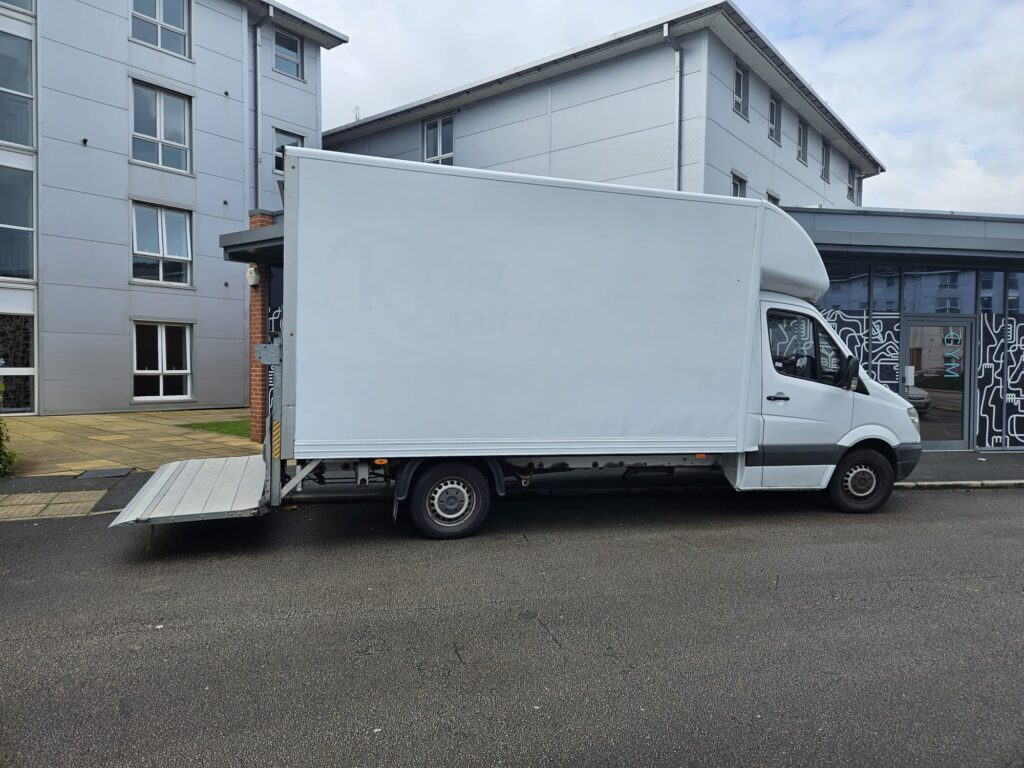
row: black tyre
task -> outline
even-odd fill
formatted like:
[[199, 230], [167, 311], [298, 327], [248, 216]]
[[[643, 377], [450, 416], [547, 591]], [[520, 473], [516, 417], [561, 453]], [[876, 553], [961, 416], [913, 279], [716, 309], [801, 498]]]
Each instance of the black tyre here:
[[491, 499], [491, 490], [483, 474], [471, 465], [453, 462], [440, 464], [427, 468], [415, 482], [410, 500], [410, 516], [417, 529], [426, 536], [438, 539], [447, 539], [468, 536], [477, 530], [483, 522], [489, 510]]
[[828, 490], [831, 500], [840, 511], [850, 513], [868, 513], [876, 511], [887, 501], [894, 487], [894, 472], [892, 466], [886, 457], [874, 450], [864, 449], [852, 451], [846, 454], [836, 467], [829, 485]]

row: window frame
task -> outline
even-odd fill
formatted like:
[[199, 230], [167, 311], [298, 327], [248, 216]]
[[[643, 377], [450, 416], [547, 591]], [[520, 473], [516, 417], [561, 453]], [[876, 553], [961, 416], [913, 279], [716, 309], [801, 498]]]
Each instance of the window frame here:
[[[273, 152], [274, 158], [273, 169], [273, 173], [283, 176], [284, 170], [283, 164], [284, 156], [283, 152], [278, 153], [281, 146], [295, 146], [304, 147], [305, 135], [295, 133], [276, 127], [272, 128]], [[295, 144], [278, 145], [277, 134], [283, 134], [298, 140]], [[282, 166], [278, 169], [278, 162], [279, 158]]]
[[[749, 119], [749, 69], [737, 58], [734, 62], [734, 80], [732, 89], [733, 95], [733, 111], [746, 119]], [[741, 88], [738, 94], [736, 90], [737, 82]]]
[[823, 138], [822, 141], [822, 165], [820, 177], [827, 183], [830, 183], [831, 163], [832, 146], [830, 142]]
[[[133, 78], [132, 83], [130, 112], [132, 145], [129, 154], [131, 161], [150, 167], [183, 174], [191, 174], [193, 165], [192, 150], [193, 129], [192, 122], [192, 99], [190, 95], [153, 85]], [[137, 87], [146, 90], [153, 91], [156, 95], [156, 125], [157, 137], [137, 132], [135, 125], [135, 91]], [[183, 100], [185, 109], [185, 145], [164, 138], [164, 99], [166, 95]], [[134, 138], [158, 144], [158, 162], [154, 163], [134, 156]], [[185, 151], [186, 165], [185, 169], [163, 164], [163, 148], [165, 144]]]
[[[142, 45], [176, 56], [187, 59], [191, 59], [191, 36], [192, 4], [191, 0], [183, 0], [184, 25], [182, 29], [162, 20], [162, 11], [165, 0], [154, 0], [156, 4], [156, 17], [151, 17], [135, 9], [134, 0], [130, 0], [129, 39]], [[154, 44], [134, 36], [132, 32], [133, 21], [135, 17], [155, 25], [157, 29], [157, 43]], [[184, 37], [184, 52], [180, 53], [162, 46], [164, 28]]]
[[27, 409], [9, 409], [5, 406], [0, 412], [1, 416], [14, 415], [29, 415], [37, 413], [38, 405], [38, 380], [37, 371], [39, 322], [36, 312], [4, 311], [0, 315], [24, 317], [31, 318], [32, 327], [31, 340], [32, 347], [31, 354], [32, 367], [0, 367], [0, 378], [7, 377], [31, 377], [31, 407]]
[[36, 187], [36, 171], [30, 168], [2, 163], [0, 167], [6, 169], [29, 174], [30, 200], [31, 210], [28, 226], [0, 222], [0, 229], [29, 233], [31, 248], [30, 273], [29, 277], [23, 277], [0, 275], [0, 283], [7, 282], [24, 284], [36, 282], [38, 266], [37, 261], [37, 239], [36, 234], [38, 218], [38, 195]]
[[[421, 156], [422, 162], [430, 164], [452, 166], [454, 165], [455, 144], [454, 137], [454, 124], [455, 112], [448, 112], [422, 121], [421, 128]], [[452, 145], [451, 152], [443, 153], [443, 123], [449, 119], [452, 123]], [[436, 125], [437, 131], [437, 144], [435, 148], [436, 154], [430, 155], [427, 150], [427, 133], [430, 125]]]
[[847, 198], [851, 201], [855, 203], [857, 202], [857, 169], [851, 162], [848, 167], [847, 184]]
[[809, 125], [803, 118], [798, 116], [797, 147], [797, 159], [806, 166], [808, 163]]
[[32, 15], [36, 15], [36, 0], [29, 0], [30, 8], [28, 9], [20, 7], [10, 0], [0, 0], [0, 7], [4, 8], [8, 8], [17, 12]]
[[[278, 27], [274, 27], [273, 52], [273, 71], [291, 78], [304, 81], [304, 39], [300, 36], [296, 34]], [[294, 59], [291, 55], [282, 54], [278, 52], [277, 38], [279, 34], [295, 40], [297, 44], [297, 53]], [[282, 59], [296, 64], [296, 74], [283, 70], [278, 67], [278, 59], [279, 55]]]
[[[192, 324], [188, 323], [152, 321], [146, 320], [132, 320], [132, 402], [168, 402], [193, 400], [192, 341]], [[157, 327], [158, 371], [138, 370], [138, 353], [137, 330], [140, 325]], [[166, 330], [168, 326], [185, 328], [185, 360], [186, 366], [184, 370], [166, 370]], [[160, 395], [138, 396], [134, 394], [135, 379], [139, 376], [158, 378]], [[178, 376], [185, 375], [186, 395], [163, 395], [164, 384], [163, 377], [169, 375]]]
[[747, 186], [747, 179], [741, 175], [734, 172], [731, 175], [731, 196], [737, 198], [746, 198]]
[[[193, 288], [193, 267], [194, 261], [193, 238], [193, 211], [154, 204], [139, 200], [131, 200], [132, 255], [133, 259], [131, 280], [137, 282], [179, 288]], [[138, 233], [136, 211], [139, 207], [149, 208], [157, 211], [158, 235], [160, 253], [155, 253], [139, 250], [138, 245]], [[186, 220], [186, 240], [187, 258], [167, 255], [166, 224], [166, 212], [183, 213]], [[157, 260], [160, 277], [156, 279], [136, 276], [134, 272], [134, 256]], [[183, 283], [163, 279], [165, 261], [186, 264], [186, 279]]]
[[781, 207], [781, 196], [769, 191], [766, 194], [767, 202], [777, 207]]
[[[812, 315], [792, 309], [769, 306], [764, 313], [765, 320], [766, 342], [772, 370], [778, 375], [841, 389], [839, 380], [845, 361], [848, 356], [839, 342], [826, 328], [827, 323], [820, 322]], [[811, 323], [814, 336], [813, 342], [817, 373], [816, 377], [812, 378], [784, 372], [775, 367], [773, 351], [771, 345], [771, 336], [768, 324], [773, 314], [805, 319]], [[821, 337], [823, 333], [836, 352], [838, 364], [835, 374], [836, 381], [822, 381], [822, 367], [820, 363], [821, 357], [820, 351]]]
[[36, 80], [37, 76], [35, 63], [36, 55], [36, 42], [33, 38], [11, 32], [6, 29], [0, 29], [0, 33], [5, 34], [13, 38], [27, 41], [29, 45], [29, 60], [28, 64], [29, 78], [29, 92], [24, 92], [0, 86], [0, 93], [8, 94], [28, 101], [30, 113], [29, 143], [25, 144], [7, 139], [0, 138], [0, 147], [8, 147], [22, 149], [34, 149], [36, 145], [36, 107], [35, 90], [37, 85]]
[[769, 138], [778, 145], [781, 146], [782, 142], [782, 99], [772, 91], [769, 96]]

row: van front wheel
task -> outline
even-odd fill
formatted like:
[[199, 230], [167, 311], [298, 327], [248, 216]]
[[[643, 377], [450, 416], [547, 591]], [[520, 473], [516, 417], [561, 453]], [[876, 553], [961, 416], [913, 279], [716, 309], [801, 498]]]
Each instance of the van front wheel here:
[[476, 531], [483, 522], [489, 509], [491, 498], [490, 488], [484, 475], [472, 465], [457, 463], [445, 463], [428, 468], [416, 481], [412, 493], [410, 513], [413, 523], [421, 533], [432, 538], [445, 539], [467, 536]]
[[845, 455], [836, 467], [828, 487], [831, 500], [840, 511], [850, 513], [868, 513], [876, 511], [887, 501], [894, 487], [894, 472], [892, 466], [885, 456], [873, 450], [864, 449], [852, 451]]

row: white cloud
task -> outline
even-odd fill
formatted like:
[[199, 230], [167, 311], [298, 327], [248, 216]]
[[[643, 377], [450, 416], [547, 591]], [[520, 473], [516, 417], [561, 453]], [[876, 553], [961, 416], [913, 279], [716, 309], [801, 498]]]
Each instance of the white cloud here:
[[[1024, 213], [1024, 48], [1019, 39], [1024, 23], [1024, 3], [1001, 0], [828, 0], [738, 0], [739, 6], [884, 163], [888, 172], [865, 183], [865, 203], [873, 206]], [[352, 42], [326, 54], [324, 62], [324, 125], [330, 127], [351, 121], [356, 105], [364, 116], [469, 82], [681, 9], [687, 0], [640, 0], [629, 3], [576, 0], [521, 0], [516, 3], [471, 2], [467, 0], [289, 0], [293, 7], [350, 35]]]

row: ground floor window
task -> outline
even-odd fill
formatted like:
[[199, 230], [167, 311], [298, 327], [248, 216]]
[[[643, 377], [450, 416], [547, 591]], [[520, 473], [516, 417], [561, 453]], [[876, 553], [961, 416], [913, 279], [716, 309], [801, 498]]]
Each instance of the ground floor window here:
[[905, 265], [851, 262], [829, 262], [830, 290], [817, 302], [824, 316], [874, 379], [907, 397], [922, 417], [922, 437], [948, 442], [961, 441], [964, 447], [1024, 449], [1024, 315], [1021, 311], [1019, 287], [1024, 280], [1024, 272], [965, 269], [953, 264]]
[[191, 326], [183, 324], [168, 324], [136, 322], [134, 326], [134, 360], [133, 399], [143, 401], [166, 399], [190, 399], [192, 390], [191, 373]]
[[0, 314], [0, 381], [3, 385], [3, 394], [0, 403], [0, 413], [30, 413], [34, 411], [35, 366], [34, 357], [34, 316], [26, 314]]

